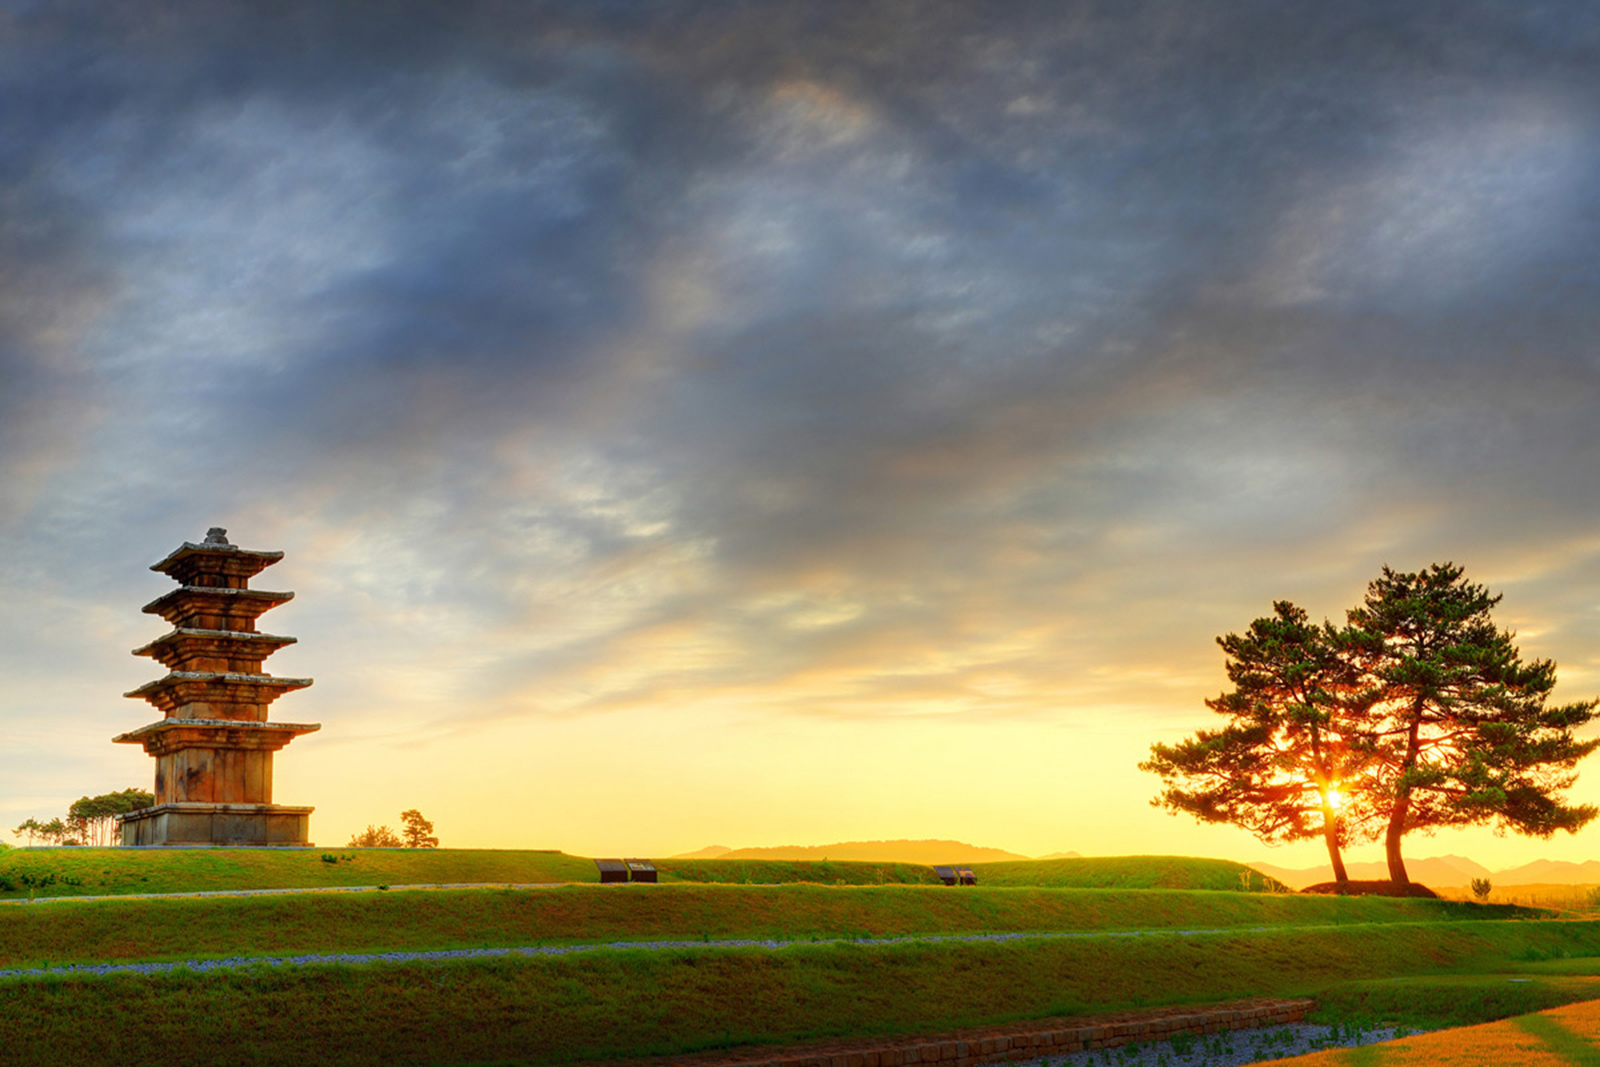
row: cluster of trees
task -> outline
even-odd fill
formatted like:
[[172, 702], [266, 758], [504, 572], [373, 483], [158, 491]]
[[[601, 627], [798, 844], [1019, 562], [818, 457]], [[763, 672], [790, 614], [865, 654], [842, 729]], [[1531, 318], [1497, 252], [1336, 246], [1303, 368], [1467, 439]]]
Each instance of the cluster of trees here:
[[386, 825], [374, 827], [370, 825], [363, 831], [351, 837], [348, 847], [415, 848], [437, 848], [439, 844], [438, 838], [433, 835], [433, 824], [422, 816], [419, 810], [411, 809], [401, 813], [402, 833], [398, 834]]
[[1578, 740], [1573, 733], [1596, 717], [1598, 700], [1550, 706], [1556, 666], [1549, 660], [1523, 661], [1510, 633], [1495, 626], [1490, 613], [1502, 598], [1465, 579], [1462, 567], [1446, 562], [1412, 574], [1385, 568], [1341, 626], [1311, 623], [1305, 611], [1287, 601], [1274, 602], [1272, 615], [1256, 619], [1245, 633], [1220, 636], [1233, 689], [1205, 703], [1228, 722], [1172, 745], [1156, 744], [1141, 769], [1160, 775], [1164, 787], [1153, 804], [1206, 821], [1237, 824], [1269, 843], [1322, 837], [1338, 884], [1349, 882], [1340, 851], [1355, 841], [1384, 839], [1390, 879], [1397, 884], [1409, 883], [1400, 847], [1406, 833], [1481, 824], [1546, 838], [1557, 830], [1575, 831], [1596, 817], [1595, 806], [1567, 803], [1562, 794], [1576, 779], [1575, 766], [1600, 740]]
[[120, 843], [114, 816], [154, 805], [154, 795], [148, 791], [131, 788], [94, 797], [81, 797], [71, 805], [65, 817], [55, 817], [43, 823], [31, 817], [13, 830], [14, 835], [26, 838], [30, 847], [36, 841], [56, 845], [114, 845]]

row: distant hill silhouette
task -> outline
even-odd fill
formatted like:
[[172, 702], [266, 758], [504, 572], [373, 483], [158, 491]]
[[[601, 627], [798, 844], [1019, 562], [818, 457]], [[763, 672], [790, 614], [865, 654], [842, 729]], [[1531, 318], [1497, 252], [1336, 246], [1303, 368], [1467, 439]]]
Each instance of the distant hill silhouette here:
[[[1411, 881], [1434, 887], [1467, 886], [1473, 878], [1491, 876], [1487, 868], [1462, 857], [1406, 859], [1406, 870]], [[1262, 873], [1275, 878], [1294, 889], [1334, 880], [1331, 866], [1326, 864], [1304, 869], [1288, 869], [1269, 864], [1249, 864]], [[1354, 880], [1387, 880], [1388, 868], [1385, 862], [1346, 862], [1348, 876]]]
[[715, 846], [673, 858], [759, 859], [781, 860], [849, 860], [929, 864], [990, 862], [1028, 859], [1029, 857], [999, 849], [979, 846], [957, 841], [932, 839], [852, 842], [844, 842], [815, 846], [792, 845], [725, 850]]
[[[1406, 860], [1407, 873], [1411, 880], [1435, 887], [1465, 887], [1474, 878], [1488, 877], [1496, 886], [1575, 884], [1600, 885], [1600, 861], [1573, 862], [1541, 860], [1513, 868], [1493, 871], [1466, 857], [1448, 856]], [[1331, 868], [1327, 865], [1302, 869], [1289, 869], [1256, 862], [1250, 866], [1281, 881], [1295, 889], [1332, 880]], [[1387, 878], [1387, 866], [1380, 862], [1346, 863], [1348, 875], [1356, 880], [1378, 880]]]
[[677, 855], [669, 858], [678, 859], [712, 859], [719, 858], [732, 851], [729, 847], [718, 845], [713, 845], [691, 852]]
[[1600, 884], [1600, 861], [1586, 861], [1580, 864], [1567, 861], [1540, 860], [1529, 864], [1497, 872], [1492, 877], [1496, 884], [1506, 886], [1524, 884]]
[[1034, 858], [1041, 861], [1058, 859], [1082, 858], [1080, 853], [1071, 851], [1065, 852], [1054, 852]]

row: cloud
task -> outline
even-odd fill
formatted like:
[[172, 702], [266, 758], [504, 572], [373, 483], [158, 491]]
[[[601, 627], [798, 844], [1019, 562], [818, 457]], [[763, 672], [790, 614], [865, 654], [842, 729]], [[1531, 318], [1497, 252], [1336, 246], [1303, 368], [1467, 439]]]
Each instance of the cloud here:
[[[731, 5], [394, 6], [377, 20], [362, 5], [176, 5], [139, 19], [56, 3], [13, 15], [10, 79], [33, 118], [10, 117], [0, 269], [0, 397], [11, 558], [58, 575], [83, 558], [79, 600], [141, 602], [136, 567], [216, 521], [293, 550], [307, 647], [342, 649], [414, 722], [472, 723], [717, 701], [801, 716], [1051, 716], [1211, 688], [1212, 637], [1286, 595], [1333, 615], [1381, 563], [1484, 557], [1511, 575], [1594, 524], [1594, 489], [1594, 75], [1579, 60], [1596, 22], [1576, 7], [1512, 13], [1497, 6], [1393, 6], [824, 4], [778, 10]], [[1570, 642], [1594, 625], [1564, 608]]]

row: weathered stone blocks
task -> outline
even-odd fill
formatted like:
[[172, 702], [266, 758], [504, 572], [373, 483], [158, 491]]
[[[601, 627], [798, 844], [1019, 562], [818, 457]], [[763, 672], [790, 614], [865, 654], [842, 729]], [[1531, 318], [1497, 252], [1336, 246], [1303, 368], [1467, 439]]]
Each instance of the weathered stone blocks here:
[[293, 598], [293, 593], [250, 590], [248, 580], [283, 557], [281, 552], [247, 551], [227, 542], [225, 529], [212, 528], [202, 544], [186, 543], [151, 568], [179, 580], [180, 587], [145, 605], [144, 612], [161, 615], [174, 630], [133, 652], [165, 665], [170, 673], [125, 695], [149, 701], [164, 719], [113, 738], [118, 743], [140, 744], [156, 761], [155, 806], [120, 817], [124, 845], [307, 845], [310, 807], [289, 807], [272, 804], [272, 755], [299, 735], [320, 729], [318, 724], [268, 722], [268, 706], [282, 694], [312, 685], [311, 678], [277, 678], [264, 672], [264, 659], [295, 639], [258, 632], [256, 622], [262, 613]]

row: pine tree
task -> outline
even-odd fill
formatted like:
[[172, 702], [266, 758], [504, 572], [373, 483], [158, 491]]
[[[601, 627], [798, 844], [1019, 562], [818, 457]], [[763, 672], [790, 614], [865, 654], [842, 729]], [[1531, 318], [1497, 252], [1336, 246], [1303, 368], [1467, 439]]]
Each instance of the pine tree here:
[[1310, 623], [1304, 609], [1280, 600], [1271, 616], [1256, 619], [1245, 634], [1219, 637], [1233, 690], [1205, 702], [1210, 709], [1230, 720], [1221, 730], [1203, 730], [1175, 745], [1153, 745], [1151, 758], [1139, 768], [1162, 776], [1164, 791], [1152, 804], [1208, 822], [1232, 822], [1269, 843], [1323, 837], [1337, 884], [1348, 880], [1340, 851], [1356, 829], [1371, 822], [1375, 796], [1365, 773], [1371, 754], [1358, 729], [1366, 708], [1351, 692], [1353, 675], [1341, 654], [1342, 645], [1332, 627]]
[[1595, 699], [1548, 708], [1545, 704], [1556, 681], [1555, 665], [1547, 659], [1524, 663], [1510, 633], [1496, 627], [1489, 612], [1502, 598], [1463, 578], [1463, 568], [1447, 562], [1417, 573], [1401, 573], [1384, 566], [1381, 577], [1370, 584], [1363, 605], [1350, 611], [1344, 637], [1346, 659], [1358, 670], [1371, 720], [1368, 727], [1389, 809], [1384, 835], [1391, 881], [1408, 883], [1401, 851], [1402, 837], [1412, 831], [1492, 822], [1505, 829], [1546, 838], [1560, 828], [1572, 833], [1596, 817], [1595, 806], [1567, 804], [1560, 794], [1576, 780], [1575, 764], [1600, 745], [1600, 740], [1578, 741], [1572, 733], [1596, 717]]
[[424, 818], [418, 809], [411, 809], [401, 813], [405, 846], [409, 848], [437, 848], [439, 844], [438, 837], [432, 836], [433, 824]]

